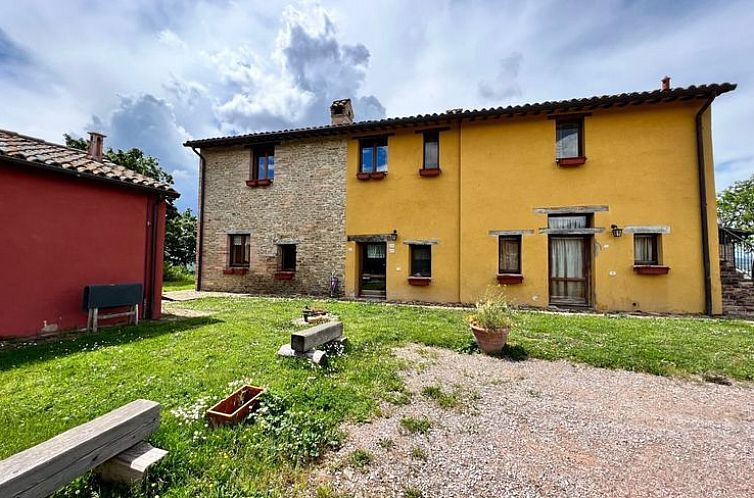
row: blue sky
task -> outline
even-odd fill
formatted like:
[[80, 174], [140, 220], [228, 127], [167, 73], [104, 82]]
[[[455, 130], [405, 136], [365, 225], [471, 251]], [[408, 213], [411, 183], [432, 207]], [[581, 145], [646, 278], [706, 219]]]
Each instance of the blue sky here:
[[180, 208], [196, 207], [197, 158], [180, 144], [187, 139], [327, 123], [329, 101], [346, 97], [354, 99], [357, 119], [435, 112], [453, 108], [473, 108], [655, 89], [664, 75], [671, 75], [673, 86], [729, 81], [739, 83], [739, 89], [718, 99], [713, 108], [717, 190], [754, 174], [754, 1], [572, 1], [552, 0], [524, 1], [401, 0], [296, 2], [152, 0], [105, 1], [0, 0], [0, 127], [61, 143], [63, 132], [83, 136], [92, 128], [108, 134], [106, 143], [119, 148], [138, 147], [155, 156], [176, 179]]

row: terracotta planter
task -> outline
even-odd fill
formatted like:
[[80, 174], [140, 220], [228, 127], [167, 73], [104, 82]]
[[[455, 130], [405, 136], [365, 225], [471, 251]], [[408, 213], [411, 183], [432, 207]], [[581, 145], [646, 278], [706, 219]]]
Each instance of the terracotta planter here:
[[370, 179], [370, 174], [368, 173], [361, 172], [357, 174], [357, 179], [360, 180], [365, 181]]
[[375, 180], [381, 180], [385, 178], [386, 173], [382, 172], [375, 172], [370, 174], [370, 179]]
[[663, 275], [668, 273], [670, 269], [668, 266], [656, 265], [635, 265], [633, 268], [636, 273], [643, 275]]
[[212, 426], [216, 426], [226, 424], [236, 424], [242, 422], [250, 413], [258, 408], [259, 398], [266, 390], [260, 387], [245, 385], [226, 398], [216, 404], [206, 412], [206, 417]]
[[523, 282], [523, 274], [498, 274], [497, 279], [498, 283], [506, 285], [519, 284]]
[[561, 158], [557, 159], [557, 164], [561, 167], [573, 167], [583, 165], [586, 161], [586, 157], [570, 157], [568, 158]]
[[486, 354], [492, 354], [499, 353], [506, 343], [509, 332], [509, 328], [506, 328], [492, 331], [478, 327], [470, 323], [470, 327], [480, 349]]
[[423, 168], [419, 170], [419, 174], [424, 177], [432, 177], [437, 176], [441, 174], [441, 170], [438, 168]]
[[257, 180], [247, 180], [246, 183], [247, 186], [250, 187], [256, 187], [258, 184]]
[[428, 286], [431, 282], [431, 277], [408, 277], [408, 283], [413, 286]]

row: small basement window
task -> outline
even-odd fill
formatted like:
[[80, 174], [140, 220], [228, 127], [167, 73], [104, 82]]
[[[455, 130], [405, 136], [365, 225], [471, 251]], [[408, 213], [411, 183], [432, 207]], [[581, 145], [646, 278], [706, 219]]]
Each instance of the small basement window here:
[[425, 245], [413, 244], [408, 247], [410, 247], [410, 258], [411, 262], [410, 269], [410, 277], [420, 277], [431, 278], [431, 245]]
[[515, 235], [513, 236], [499, 236], [499, 265], [498, 274], [521, 274], [521, 235]]
[[231, 234], [229, 237], [229, 254], [228, 267], [235, 268], [248, 267], [250, 263], [250, 234]]
[[291, 272], [296, 271], [296, 244], [278, 244], [278, 270], [280, 271]]
[[634, 264], [638, 266], [653, 265], [660, 265], [660, 256], [659, 252], [660, 248], [659, 234], [638, 234], [634, 234]]

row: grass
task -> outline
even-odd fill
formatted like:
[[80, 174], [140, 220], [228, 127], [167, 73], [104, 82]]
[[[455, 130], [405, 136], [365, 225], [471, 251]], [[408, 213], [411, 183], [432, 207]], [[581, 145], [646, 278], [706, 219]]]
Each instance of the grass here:
[[413, 487], [409, 487], [405, 489], [403, 494], [403, 498], [423, 498], [423, 495], [421, 491], [416, 488]]
[[352, 452], [349, 456], [349, 462], [351, 466], [357, 469], [362, 470], [366, 469], [370, 465], [374, 458], [374, 455], [370, 452], [366, 450], [362, 449], [357, 449]]
[[459, 402], [458, 395], [455, 393], [447, 393], [438, 385], [431, 385], [426, 387], [421, 391], [424, 396], [434, 400], [441, 408], [447, 409], [456, 407]]
[[378, 441], [378, 445], [382, 448], [388, 450], [394, 448], [395, 444], [393, 440], [391, 438], [383, 437]]
[[428, 456], [427, 452], [422, 448], [417, 446], [417, 447], [412, 448], [411, 452], [411, 456], [413, 459], [425, 461], [427, 460]]
[[173, 281], [163, 281], [163, 292], [167, 292], [183, 290], [190, 290], [195, 288], [195, 282], [193, 278], [189, 279], [184, 279]]
[[400, 423], [401, 428], [405, 429], [407, 432], [412, 433], [422, 434], [423, 435], [428, 433], [432, 426], [432, 424], [430, 420], [426, 418], [418, 418], [410, 416], [405, 416], [401, 418]]
[[[0, 459], [138, 398], [154, 399], [163, 405], [161, 426], [149, 442], [170, 452], [142, 487], [130, 490], [102, 484], [87, 475], [62, 491], [59, 496], [186, 497], [277, 497], [306, 492], [308, 465], [341, 441], [339, 426], [344, 420], [363, 421], [375, 415], [380, 399], [401, 403], [411, 400], [399, 375], [405, 364], [389, 354], [390, 348], [411, 342], [460, 350], [472, 350], [463, 311], [299, 299], [214, 298], [171, 305], [212, 312], [210, 317], [105, 329], [98, 334], [0, 351]], [[742, 321], [521, 313], [519, 325], [511, 332], [507, 361], [526, 358], [567, 359], [601, 367], [626, 369], [665, 375], [754, 380], [754, 324]], [[291, 322], [305, 305], [327, 308], [343, 318], [350, 341], [346, 355], [333, 359], [327, 369], [314, 368], [308, 362], [276, 357], [277, 349], [290, 338]], [[253, 424], [210, 430], [200, 418], [206, 407], [244, 382], [269, 388], [264, 410]]]

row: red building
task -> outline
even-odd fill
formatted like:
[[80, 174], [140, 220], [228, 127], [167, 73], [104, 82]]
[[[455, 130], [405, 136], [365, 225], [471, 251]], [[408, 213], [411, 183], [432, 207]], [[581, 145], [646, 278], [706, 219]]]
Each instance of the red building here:
[[141, 283], [145, 291], [139, 313], [144, 318], [160, 318], [166, 199], [179, 197], [172, 187], [103, 159], [103, 136], [92, 132], [89, 151], [81, 151], [0, 129], [0, 338], [33, 336], [86, 327], [88, 313], [83, 307], [84, 286], [98, 284]]

